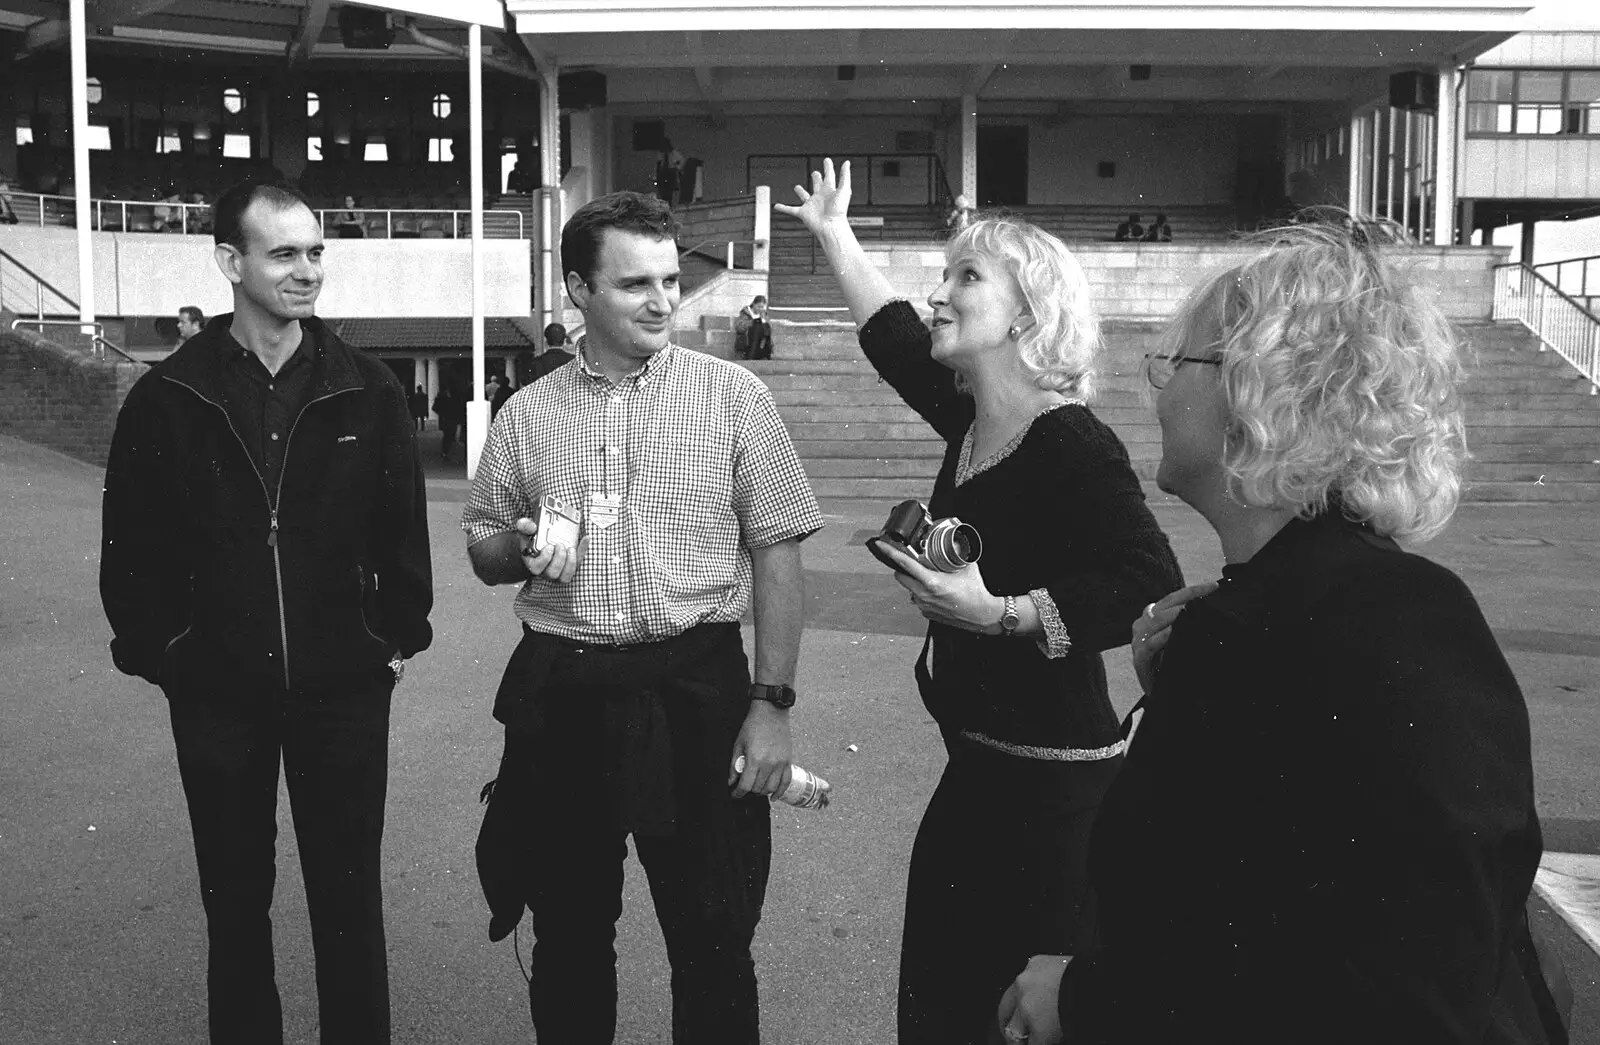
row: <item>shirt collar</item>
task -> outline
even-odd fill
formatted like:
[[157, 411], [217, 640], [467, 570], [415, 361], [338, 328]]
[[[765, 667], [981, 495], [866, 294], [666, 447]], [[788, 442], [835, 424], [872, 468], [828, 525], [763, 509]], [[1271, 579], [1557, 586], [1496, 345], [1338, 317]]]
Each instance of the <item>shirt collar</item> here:
[[[313, 365], [320, 356], [320, 351], [312, 331], [302, 325], [302, 338], [295, 351], [275, 376], [281, 376], [289, 370], [304, 365]], [[265, 369], [258, 356], [240, 343], [232, 334], [231, 327], [223, 331], [224, 339], [222, 343], [224, 358], [231, 363], [242, 363], [254, 361]]]
[[587, 358], [587, 336], [583, 334], [578, 341], [575, 354], [582, 372], [591, 379], [611, 385], [620, 385], [630, 380], [640, 385], [666, 367], [669, 357], [676, 350], [676, 345], [670, 342], [665, 348], [643, 361], [640, 366], [614, 382], [603, 373], [591, 366]]

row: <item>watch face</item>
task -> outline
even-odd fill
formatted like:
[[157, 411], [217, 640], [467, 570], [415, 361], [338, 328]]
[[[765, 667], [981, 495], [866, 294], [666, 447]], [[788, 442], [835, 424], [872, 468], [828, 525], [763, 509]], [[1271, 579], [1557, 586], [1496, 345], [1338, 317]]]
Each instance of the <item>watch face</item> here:
[[766, 701], [780, 708], [789, 708], [793, 706], [796, 700], [796, 693], [792, 687], [784, 685], [753, 684], [752, 689], [752, 696]]

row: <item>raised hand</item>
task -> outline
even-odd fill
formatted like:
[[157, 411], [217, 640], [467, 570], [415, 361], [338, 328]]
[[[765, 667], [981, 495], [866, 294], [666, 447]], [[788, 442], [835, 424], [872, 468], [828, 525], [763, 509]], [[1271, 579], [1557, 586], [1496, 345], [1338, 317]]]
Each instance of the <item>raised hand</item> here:
[[801, 200], [799, 205], [774, 204], [774, 209], [799, 219], [815, 235], [819, 235], [831, 224], [845, 224], [851, 195], [850, 161], [845, 161], [840, 165], [837, 175], [831, 158], [824, 158], [822, 171], [811, 172], [812, 189], [808, 192], [803, 186], [795, 185], [796, 196]]

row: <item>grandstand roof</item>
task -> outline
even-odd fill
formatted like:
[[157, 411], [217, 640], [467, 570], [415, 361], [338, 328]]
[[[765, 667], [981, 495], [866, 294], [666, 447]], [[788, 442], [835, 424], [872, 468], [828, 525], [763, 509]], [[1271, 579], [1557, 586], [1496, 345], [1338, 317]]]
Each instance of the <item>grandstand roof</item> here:
[[[470, 349], [472, 343], [470, 318], [349, 318], [331, 320], [330, 324], [338, 336], [352, 347], [369, 350], [399, 350], [441, 348]], [[486, 318], [485, 323], [485, 342], [488, 349], [521, 351], [535, 348], [535, 341], [508, 318]]]

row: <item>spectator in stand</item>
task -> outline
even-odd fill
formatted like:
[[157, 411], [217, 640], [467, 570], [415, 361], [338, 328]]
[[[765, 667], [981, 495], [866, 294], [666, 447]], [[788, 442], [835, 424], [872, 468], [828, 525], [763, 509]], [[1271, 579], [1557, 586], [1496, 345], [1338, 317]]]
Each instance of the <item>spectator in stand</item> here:
[[192, 234], [210, 234], [213, 229], [210, 210], [206, 203], [205, 195], [196, 189], [190, 193], [187, 201], [190, 205], [185, 218], [185, 230]]
[[534, 360], [532, 375], [528, 381], [536, 380], [573, 360], [574, 356], [568, 349], [570, 345], [570, 339], [564, 326], [559, 323], [551, 323], [543, 331], [545, 345], [544, 349]]
[[1146, 230], [1143, 237], [1143, 242], [1172, 242], [1172, 231], [1164, 213], [1158, 213], [1154, 221]]
[[955, 197], [952, 208], [947, 216], [946, 222], [947, 232], [951, 235], [958, 233], [973, 221], [974, 209], [969, 199], [964, 193]]
[[742, 308], [734, 323], [735, 335], [734, 351], [737, 358], [754, 359], [770, 359], [772, 354], [771, 326], [766, 317], [767, 301], [765, 295], [757, 295], [750, 304]]
[[9, 195], [10, 187], [8, 179], [4, 172], [0, 170], [0, 223], [9, 224], [17, 224], [19, 219], [14, 209]]
[[153, 210], [152, 231], [158, 232], [179, 231], [183, 230], [182, 210], [183, 198], [175, 186], [169, 186], [164, 197], [155, 192], [160, 202]]
[[656, 184], [656, 195], [671, 206], [678, 202], [682, 171], [685, 161], [683, 154], [673, 146], [671, 139], [663, 137], [659, 153], [655, 176]]
[[409, 399], [409, 406], [415, 422], [415, 431], [421, 432], [426, 430], [426, 418], [429, 412], [429, 406], [426, 394], [422, 386], [418, 384]]
[[366, 233], [364, 213], [357, 209], [358, 204], [355, 196], [348, 195], [344, 196], [344, 209], [335, 214], [334, 223], [338, 233], [338, 238], [365, 238]]
[[1136, 213], [1131, 213], [1126, 220], [1118, 225], [1115, 232], [1114, 240], [1119, 242], [1128, 241], [1137, 241], [1142, 239], [1144, 235], [1144, 228], [1141, 222], [1141, 216]]
[[178, 343], [180, 345], [197, 335], [205, 327], [205, 318], [202, 310], [196, 306], [183, 306], [179, 311], [177, 319]]

